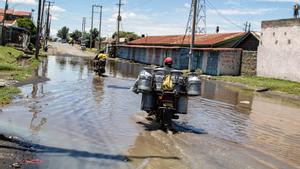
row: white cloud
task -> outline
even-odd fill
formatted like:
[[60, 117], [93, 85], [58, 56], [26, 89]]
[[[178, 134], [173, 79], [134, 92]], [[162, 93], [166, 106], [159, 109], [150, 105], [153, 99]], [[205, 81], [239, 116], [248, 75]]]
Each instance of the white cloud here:
[[[235, 8], [237, 9], [218, 9], [218, 13], [219, 12], [223, 15], [259, 15], [278, 10], [277, 8], [253, 8], [255, 9], [245, 8], [244, 9], [240, 8], [241, 9]], [[212, 11], [211, 9], [207, 11], [212, 14], [217, 14], [217, 11], [213, 10]]]
[[66, 10], [58, 6], [55, 6], [55, 5], [51, 7], [51, 12], [55, 12], [53, 13], [60, 12], [65, 12]]
[[50, 9], [52, 10], [50, 12], [52, 16], [52, 20], [56, 21], [59, 20], [60, 17], [62, 13], [66, 11], [65, 9], [58, 6], [54, 6], [56, 5], [52, 6]]
[[266, 2], [298, 2], [298, 0], [257, 0], [255, 1]]
[[[12, 3], [25, 4], [29, 5], [33, 5], [37, 4], [35, 0], [10, 0], [7, 2]], [[4, 2], [6, 0], [0, 0]]]

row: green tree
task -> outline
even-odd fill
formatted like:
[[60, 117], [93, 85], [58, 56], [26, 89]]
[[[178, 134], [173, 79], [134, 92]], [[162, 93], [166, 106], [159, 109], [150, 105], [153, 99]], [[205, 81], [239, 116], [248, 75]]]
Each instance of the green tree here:
[[99, 32], [95, 27], [94, 29], [90, 31], [90, 36], [92, 36], [92, 48], [93, 46], [94, 48], [95, 42], [98, 38], [99, 34]]
[[19, 27], [27, 29], [30, 33], [31, 34], [30, 39], [30, 48], [32, 47], [35, 42], [37, 31], [37, 29], [35, 25], [31, 19], [27, 18], [21, 18], [16, 20], [17, 24]]
[[19, 18], [21, 19], [17, 19], [17, 24], [19, 27], [27, 29], [31, 34], [31, 35], [35, 35], [37, 31], [37, 29], [32, 20], [28, 18]]
[[69, 32], [69, 28], [65, 26], [59, 30], [57, 34], [57, 36], [65, 40], [67, 39]]
[[[137, 33], [132, 32], [128, 32], [120, 31], [119, 34], [119, 38], [125, 38], [130, 41], [140, 38], [141, 37], [136, 34]], [[112, 37], [113, 38], [115, 38], [117, 36], [117, 32], [115, 32]]]
[[82, 35], [82, 32], [81, 32], [77, 30], [73, 31], [75, 32], [70, 33], [70, 37], [75, 41], [79, 41]]

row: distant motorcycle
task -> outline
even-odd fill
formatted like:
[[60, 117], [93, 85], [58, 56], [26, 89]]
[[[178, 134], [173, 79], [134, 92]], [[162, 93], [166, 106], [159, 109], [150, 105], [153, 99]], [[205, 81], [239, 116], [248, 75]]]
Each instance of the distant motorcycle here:
[[102, 76], [106, 71], [105, 69], [106, 65], [106, 61], [107, 63], [106, 59], [100, 59], [98, 60], [94, 60], [94, 71], [100, 76]]

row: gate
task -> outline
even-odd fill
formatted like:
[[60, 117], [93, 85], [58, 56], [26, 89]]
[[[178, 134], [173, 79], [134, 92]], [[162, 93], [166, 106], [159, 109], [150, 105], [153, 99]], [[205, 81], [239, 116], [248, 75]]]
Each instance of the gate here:
[[206, 72], [205, 73], [209, 75], [213, 75], [217, 76], [218, 74], [218, 60], [219, 52], [211, 52], [208, 57], [207, 64]]

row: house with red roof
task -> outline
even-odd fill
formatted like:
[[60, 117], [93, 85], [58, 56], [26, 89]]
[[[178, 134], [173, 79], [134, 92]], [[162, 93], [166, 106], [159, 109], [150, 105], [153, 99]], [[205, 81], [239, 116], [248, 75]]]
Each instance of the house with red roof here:
[[[20, 18], [31, 18], [32, 16], [32, 12], [18, 10], [12, 9], [7, 9], [6, 12], [5, 26], [16, 26], [16, 20]], [[4, 9], [2, 8], [0, 8], [0, 20], [1, 24], [3, 22], [4, 14]]]
[[[29, 45], [30, 37], [30, 32], [27, 30], [23, 28], [18, 27], [17, 23], [17, 19], [24, 18], [31, 18], [32, 14], [32, 12], [16, 10], [14, 9], [7, 9], [6, 12], [4, 23], [4, 37], [5, 43], [11, 44], [11, 45], [20, 47], [25, 48]], [[0, 9], [0, 23], [4, 22], [3, 21], [4, 17], [4, 8]], [[2, 33], [0, 33], [0, 37], [2, 40]], [[2, 29], [2, 24], [1, 25], [1, 31]]]
[[[195, 47], [200, 48], [241, 48], [244, 50], [257, 51], [259, 43], [259, 37], [258, 33], [254, 32], [237, 32], [233, 33], [229, 33], [209, 34], [196, 34], [195, 39]], [[149, 36], [145, 37], [129, 42], [128, 45], [133, 45], [154, 46], [172, 46], [189, 47], [191, 42], [191, 35], [170, 35], [168, 36]]]
[[[192, 61], [194, 70], [201, 69], [205, 74], [214, 75], [240, 75], [241, 71], [242, 55], [242, 50], [256, 51], [259, 44], [259, 35], [254, 32], [236, 32], [232, 33], [198, 34], [195, 37], [195, 44], [193, 60]], [[188, 69], [189, 52], [190, 54], [189, 48], [191, 40], [191, 35], [168, 35], [166, 36], [148, 36], [128, 42], [128, 44], [119, 46], [118, 56], [122, 58], [131, 60], [142, 63], [158, 65], [163, 66], [163, 58], [170, 56], [175, 60], [174, 68], [179, 69]]]

